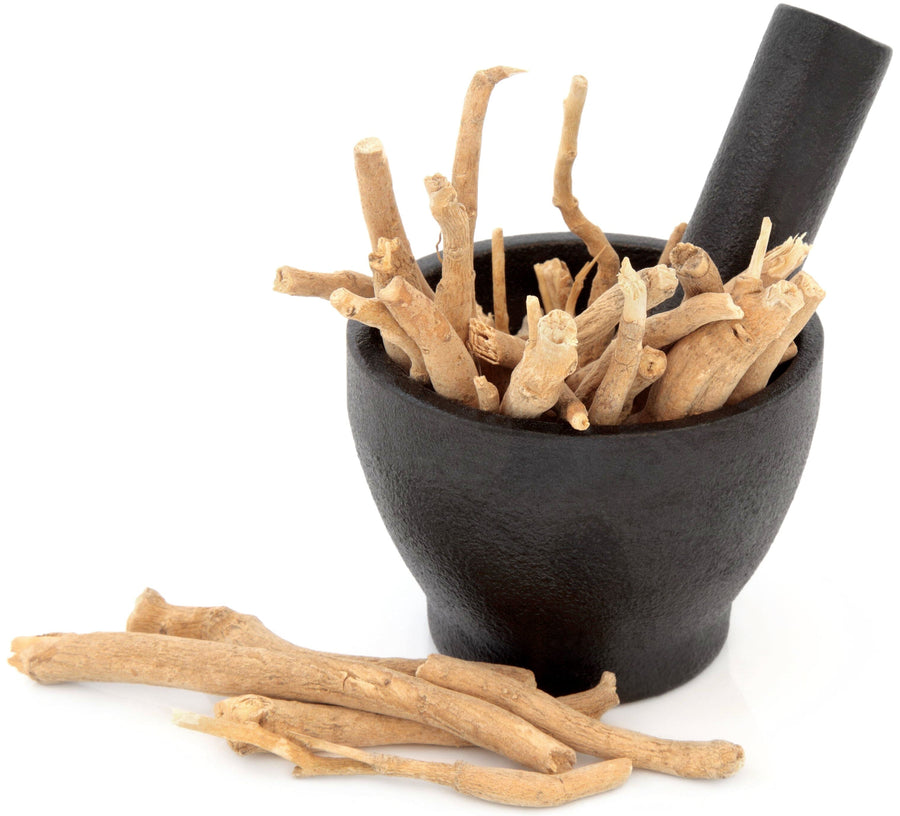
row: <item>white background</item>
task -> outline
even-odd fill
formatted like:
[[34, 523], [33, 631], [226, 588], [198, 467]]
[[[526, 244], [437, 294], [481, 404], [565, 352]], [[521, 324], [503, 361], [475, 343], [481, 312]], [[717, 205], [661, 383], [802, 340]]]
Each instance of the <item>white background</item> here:
[[[354, 653], [424, 655], [431, 649], [421, 593], [397, 555], [376, 513], [357, 463], [345, 411], [343, 320], [324, 302], [288, 298], [270, 291], [277, 266], [365, 270], [369, 242], [356, 199], [351, 147], [363, 136], [378, 135], [388, 148], [400, 208], [417, 255], [431, 252], [437, 237], [421, 182], [425, 174], [450, 171], [461, 100], [473, 71], [501, 63], [529, 69], [496, 88], [485, 126], [478, 239], [500, 225], [508, 234], [563, 229], [549, 193], [563, 98], [575, 72], [591, 82], [574, 180], [584, 211], [609, 231], [664, 236], [691, 211], [775, 3], [170, 3], [3, 3], [1, 22], [0, 334], [3, 583], [0, 636], [122, 629], [136, 594], [149, 585], [177, 604], [225, 604], [257, 615], [280, 635], [310, 647]], [[822, 410], [805, 477], [772, 551], [736, 602], [728, 646], [707, 672], [677, 691], [611, 712], [608, 721], [670, 737], [736, 740], [748, 751], [745, 770], [724, 783], [692, 782], [639, 771], [617, 792], [571, 805], [567, 812], [737, 814], [829, 804], [883, 813], [882, 796], [896, 800], [893, 761], [897, 605], [895, 312], [898, 67], [893, 65], [850, 160], [807, 267], [829, 292], [821, 311], [828, 343]], [[376, 778], [294, 780], [286, 763], [269, 757], [238, 758], [216, 739], [176, 729], [168, 722], [171, 707], [209, 712], [212, 697], [136, 686], [40, 687], [9, 668], [0, 672], [5, 712], [0, 767], [6, 801], [18, 792], [38, 814], [80, 803], [99, 813], [284, 811], [501, 812], [494, 807], [421, 782]], [[888, 44], [900, 45], [897, 7], [883, 2], [821, 2], [808, 6]]]

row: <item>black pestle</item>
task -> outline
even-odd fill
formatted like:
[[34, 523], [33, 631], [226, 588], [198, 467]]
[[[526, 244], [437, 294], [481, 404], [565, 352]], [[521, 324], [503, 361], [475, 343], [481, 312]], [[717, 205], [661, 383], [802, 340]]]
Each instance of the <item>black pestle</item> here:
[[775, 10], [702, 191], [683, 240], [704, 248], [716, 263], [726, 281], [747, 267], [764, 215], [772, 219], [771, 247], [801, 232], [812, 243], [891, 59], [891, 49], [827, 18], [787, 5], [779, 5]]

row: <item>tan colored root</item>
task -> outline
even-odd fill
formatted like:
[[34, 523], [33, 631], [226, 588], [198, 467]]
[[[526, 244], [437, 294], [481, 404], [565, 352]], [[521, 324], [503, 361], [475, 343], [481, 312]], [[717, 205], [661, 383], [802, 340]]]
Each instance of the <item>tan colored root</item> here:
[[[211, 718], [185, 712], [176, 712], [173, 719], [177, 726], [233, 741], [240, 739], [295, 763], [294, 775], [300, 777], [370, 774], [412, 778], [447, 786], [461, 793], [496, 803], [530, 807], [554, 806], [613, 789], [623, 784], [630, 776], [631, 762], [622, 758], [596, 763], [558, 774], [544, 774], [519, 770], [476, 766], [465, 762], [439, 763], [364, 751], [296, 731], [288, 738], [281, 737], [258, 725]], [[323, 756], [313, 751], [325, 752], [336, 756]]]
[[[215, 704], [215, 715], [233, 722], [257, 724], [282, 737], [289, 737], [291, 732], [300, 731], [314, 737], [356, 747], [403, 744], [437, 745], [455, 747], [467, 747], [470, 743], [446, 731], [409, 720], [338, 706], [273, 699], [254, 694], [248, 694], [222, 700]], [[241, 742], [233, 742], [231, 746], [238, 754], [254, 753], [255, 746]]]
[[342, 288], [364, 297], [372, 297], [374, 293], [373, 281], [370, 276], [360, 273], [347, 270], [330, 273], [321, 273], [297, 269], [287, 266], [277, 269], [273, 290], [277, 292], [295, 296], [316, 297], [328, 299], [335, 289]]
[[577, 308], [577, 302], [582, 292], [585, 280], [590, 271], [597, 262], [598, 257], [594, 257], [586, 263], [581, 268], [574, 278], [564, 306], [564, 310], [571, 315], [575, 316]]
[[[531, 333], [521, 360], [512, 372], [509, 385], [501, 403], [500, 410], [504, 415], [520, 418], [536, 418], [554, 406], [558, 400], [566, 377], [573, 371], [577, 363], [577, 340], [575, 322], [571, 316], [560, 310], [553, 310], [538, 321], [536, 330]], [[529, 321], [533, 314], [537, 299], [529, 295]]]
[[558, 399], [554, 406], [554, 410], [560, 418], [568, 423], [573, 429], [581, 431], [587, 430], [590, 424], [588, 410], [584, 404], [564, 382]]
[[467, 346], [474, 356], [486, 362], [512, 369], [520, 362], [527, 342], [525, 338], [511, 335], [482, 321], [473, 319], [470, 323]]
[[498, 388], [484, 376], [482, 375], [475, 377], [474, 382], [478, 400], [478, 407], [483, 411], [495, 413], [499, 411], [500, 399]]
[[478, 399], [473, 380], [478, 374], [475, 364], [464, 343], [447, 319], [437, 308], [437, 299], [434, 303], [403, 280], [396, 277], [379, 295], [379, 299], [385, 303], [393, 316], [420, 349], [434, 390], [440, 395], [473, 407], [477, 407]]
[[616, 691], [616, 678], [613, 672], [603, 672], [600, 681], [593, 687], [584, 691], [570, 694], [556, 699], [589, 717], [596, 718], [600, 717], [608, 711], [619, 705], [619, 698]]
[[724, 778], [737, 772], [744, 763], [744, 752], [740, 746], [720, 740], [708, 742], [685, 742], [657, 738], [608, 725], [577, 712], [538, 689], [524, 689], [456, 659], [432, 654], [417, 671], [418, 676], [432, 683], [485, 699], [527, 718], [536, 725], [581, 752], [600, 757], [627, 757], [637, 767], [690, 778]]
[[626, 258], [622, 264], [618, 285], [623, 295], [623, 306], [616, 339], [616, 346], [608, 369], [593, 398], [589, 411], [590, 422], [594, 425], [604, 425], [617, 424], [620, 420], [641, 359], [641, 352], [647, 308], [647, 286]]
[[798, 348], [795, 341], [789, 344], [789, 345], [781, 359], [779, 363], [784, 363], [789, 361], [796, 357], [798, 353]]
[[492, 231], [492, 273], [494, 326], [500, 331], [509, 333], [509, 320], [507, 304], [505, 269], [505, 254], [503, 232], [499, 227]]
[[739, 301], [745, 317], [740, 321], [722, 321], [706, 325], [676, 343], [669, 352], [667, 369], [662, 379], [651, 387], [645, 411], [646, 418], [660, 421], [676, 419], [715, 410], [723, 406], [747, 370], [768, 345], [786, 328], [791, 317], [802, 305], [802, 296], [796, 286], [787, 281], [781, 281], [763, 291], [748, 294]]
[[565, 310], [569, 294], [573, 285], [573, 278], [566, 264], [557, 258], [533, 265], [538, 283], [542, 303], [545, 313], [556, 309]]
[[382, 302], [372, 298], [363, 298], [342, 288], [334, 291], [329, 299], [333, 307], [347, 319], [352, 319], [379, 330], [381, 334], [388, 355], [414, 379], [424, 383], [430, 382], [420, 350], [399, 325]]
[[667, 360], [665, 352], [646, 345], [641, 350], [640, 357], [634, 379], [626, 397], [618, 420], [619, 424], [623, 423], [632, 412], [634, 403], [639, 394], [648, 388], [662, 377], [666, 370]]
[[394, 194], [392, 179], [386, 154], [382, 143], [379, 138], [370, 137], [359, 141], [354, 148], [354, 160], [363, 214], [367, 226], [372, 250], [376, 250], [379, 237], [398, 238], [408, 246], [409, 242], [399, 212]]
[[736, 404], [759, 392], [767, 385], [772, 374], [788, 353], [789, 348], [793, 343], [794, 339], [807, 323], [825, 296], [825, 292], [809, 274], [804, 271], [795, 276], [791, 281], [800, 291], [803, 297], [803, 305], [791, 318], [787, 326], [781, 334], [771, 342], [748, 369], [728, 399], [726, 404]]
[[767, 250], [772, 228], [772, 221], [767, 217], [763, 217], [761, 225], [760, 233], [755, 245], [751, 258], [747, 268], [742, 274], [761, 279], [764, 260]]
[[[189, 712], [175, 711], [173, 715], [173, 722], [180, 727], [214, 736], [222, 737], [233, 743], [245, 745], [274, 754], [310, 771], [316, 771], [318, 775], [370, 774], [374, 772], [368, 765], [344, 758], [327, 758], [316, 755], [310, 749], [290, 738], [251, 722], [241, 722], [228, 719], [211, 718]], [[252, 753], [247, 750], [241, 753]]]
[[[366, 663], [413, 675], [423, 659], [368, 657], [319, 652], [298, 646], [280, 637], [267, 628], [257, 617], [235, 611], [225, 606], [206, 607], [173, 605], [169, 603], [156, 591], [147, 587], [138, 598], [125, 626], [128, 632], [165, 635], [283, 651], [302, 660], [307, 655], [321, 655], [338, 660]], [[521, 667], [485, 664], [492, 669], [514, 678], [519, 682], [535, 687], [536, 683], [532, 672]]]
[[792, 237], [767, 252], [763, 261], [761, 276], [764, 286], [768, 286], [777, 281], [786, 279], [803, 264], [812, 247], [804, 241], [805, 233], [804, 234]]
[[478, 197], [478, 178], [483, 128], [490, 96], [495, 85], [504, 79], [523, 71], [505, 66], [497, 66], [489, 69], [478, 71], [471, 80], [464, 101], [452, 172], [452, 185], [456, 189], [459, 200], [467, 212], [470, 225], [470, 237], [474, 237]]
[[[743, 312], [734, 302], [730, 295], [723, 293], [702, 293], [684, 301], [678, 307], [648, 317], [645, 325], [644, 344], [655, 348], [664, 349], [706, 324], [722, 320], [735, 320], [743, 317]], [[579, 398], [587, 401], [591, 400], [608, 367], [615, 345], [615, 339], [598, 359], [579, 369], [567, 379], [567, 384], [574, 389]]]
[[[632, 764], [628, 759], [614, 759], [588, 765], [561, 773], [545, 774], [515, 769], [485, 767], [460, 761], [450, 764], [368, 752], [295, 733], [293, 737], [311, 750], [325, 751], [349, 760], [370, 765], [375, 772], [383, 775], [418, 779], [450, 787], [460, 793], [496, 803], [525, 807], [540, 807], [555, 806], [614, 789], [622, 785], [630, 776]], [[301, 770], [297, 775], [304, 776], [310, 775]]]
[[435, 294], [422, 275], [408, 247], [398, 238], [387, 239], [382, 237], [378, 239], [376, 247], [369, 256], [369, 265], [372, 272], [373, 287], [376, 296], [395, 277], [400, 277], [424, 294], [430, 299], [434, 301]]
[[[613, 332], [620, 318], [625, 298], [618, 282], [592, 303], [575, 318], [578, 332], [578, 350], [579, 368], [600, 357], [606, 347], [613, 338]], [[663, 265], [658, 265], [638, 271], [647, 289], [647, 308], [651, 309], [671, 297], [677, 289], [678, 280], [673, 270]]]
[[179, 688], [226, 696], [254, 693], [273, 698], [340, 705], [413, 720], [449, 731], [461, 738], [541, 772], [557, 772], [570, 769], [576, 759], [573, 751], [518, 717], [481, 700], [433, 686], [420, 679], [371, 664], [341, 660], [313, 654], [298, 658], [282, 651], [236, 646], [229, 644], [178, 637], [128, 632], [56, 635], [14, 639], [9, 663], [37, 682], [47, 684], [66, 682], [103, 682], [136, 683]]
[[703, 249], [688, 243], [679, 243], [671, 250], [670, 261], [682, 286], [685, 301], [701, 293], [720, 293], [725, 291], [719, 271], [710, 257]]
[[562, 132], [554, 175], [553, 204], [559, 209], [568, 228], [585, 242], [590, 256], [597, 259], [597, 270], [589, 298], [590, 303], [616, 283], [619, 266], [619, 257], [601, 229], [586, 218], [580, 210], [579, 203], [573, 194], [572, 171], [577, 154], [578, 133], [587, 92], [587, 80], [582, 76], [575, 76], [571, 82], [569, 94], [565, 100]]
[[682, 222], [673, 229], [660, 255], [658, 262], [660, 264], [670, 265], [670, 254], [675, 245], [681, 242], [687, 227], [687, 222]]
[[441, 279], [436, 288], [435, 305], [447, 319], [461, 339], [466, 340], [469, 320], [477, 315], [477, 305], [475, 295], [475, 278], [473, 254], [473, 245], [466, 208], [458, 200], [456, 191], [444, 176], [438, 174], [425, 178], [432, 215], [440, 226], [443, 238], [442, 271]]

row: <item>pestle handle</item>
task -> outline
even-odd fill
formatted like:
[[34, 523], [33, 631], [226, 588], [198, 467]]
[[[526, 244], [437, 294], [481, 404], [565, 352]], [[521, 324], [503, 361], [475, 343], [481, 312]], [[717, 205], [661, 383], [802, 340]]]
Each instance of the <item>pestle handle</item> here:
[[764, 216], [769, 216], [773, 224], [770, 247], [804, 231], [812, 243], [891, 59], [891, 49], [827, 18], [787, 5], [776, 7], [682, 240], [703, 247], [717, 263], [724, 281], [746, 269]]

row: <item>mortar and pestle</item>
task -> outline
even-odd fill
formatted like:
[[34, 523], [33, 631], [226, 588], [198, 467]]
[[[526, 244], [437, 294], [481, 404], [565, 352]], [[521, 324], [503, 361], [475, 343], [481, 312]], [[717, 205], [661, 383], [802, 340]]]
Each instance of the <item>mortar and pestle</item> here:
[[[439, 651], [458, 657], [525, 666], [534, 671], [541, 688], [558, 695], [595, 685], [604, 669], [616, 672], [621, 699], [628, 701], [662, 693], [694, 677], [717, 655], [726, 639], [732, 602], [766, 554], [790, 506], [809, 451], [818, 412], [824, 341], [821, 323], [815, 316], [797, 339], [798, 353], [762, 392], [735, 406], [673, 422], [592, 428], [580, 434], [564, 424], [484, 413], [447, 400], [404, 374], [387, 357], [377, 331], [351, 321], [348, 326], [348, 408], [357, 451], [375, 501], [398, 550], [427, 597], [430, 632]], [[773, 219], [773, 244], [801, 231], [814, 237], [889, 61], [890, 49], [822, 17], [782, 4], [775, 11], [684, 238], [709, 250], [726, 280], [744, 269], [765, 215]], [[583, 243], [569, 232], [508, 237], [506, 265], [511, 324], [522, 317], [526, 294], [538, 294], [532, 264], [557, 256], [576, 270], [588, 259]], [[611, 234], [613, 246], [637, 268], [656, 264], [663, 240]], [[479, 242], [475, 254], [477, 298], [486, 308], [492, 303], [489, 242]], [[418, 262], [433, 283], [441, 271], [433, 255]]]

